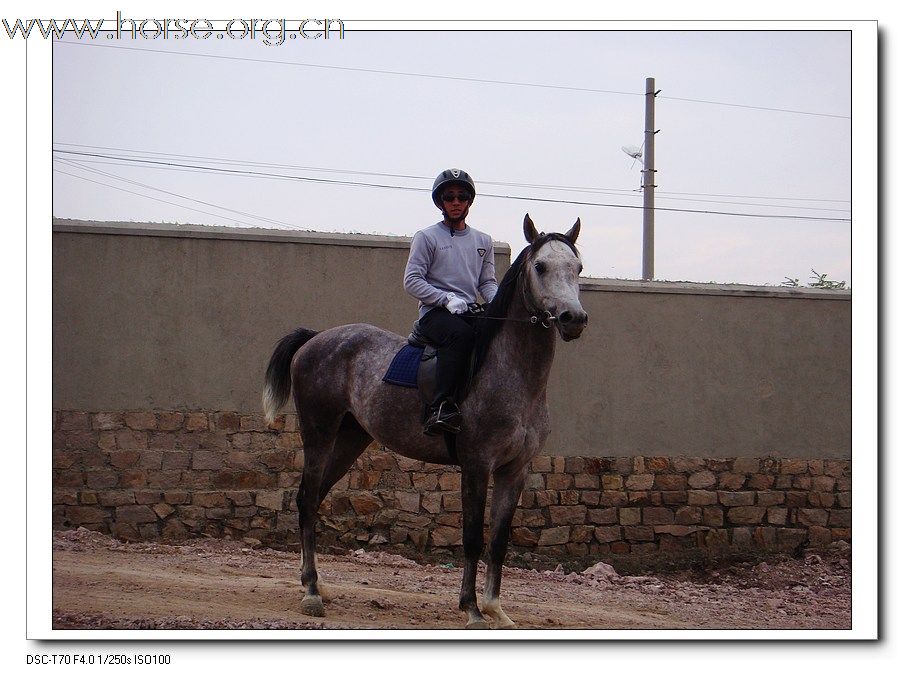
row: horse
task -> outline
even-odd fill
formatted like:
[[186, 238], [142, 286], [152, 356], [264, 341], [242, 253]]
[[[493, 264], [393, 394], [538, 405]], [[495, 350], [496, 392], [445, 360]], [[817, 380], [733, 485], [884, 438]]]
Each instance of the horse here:
[[[305, 453], [302, 477], [296, 499], [301, 537], [302, 613], [316, 617], [325, 616], [324, 601], [329, 602], [318, 576], [315, 553], [317, 511], [329, 491], [373, 440], [402, 456], [426, 462], [460, 465], [464, 563], [458, 608], [467, 615], [466, 629], [487, 629], [491, 620], [496, 628], [508, 629], [516, 627], [500, 605], [502, 567], [509, 541], [513, 516], [526, 480], [530, 460], [542, 450], [550, 430], [546, 390], [558, 334], [566, 342], [579, 338], [589, 321], [579, 299], [579, 275], [583, 265], [575, 245], [580, 231], [580, 218], [567, 233], [538, 233], [528, 213], [522, 225], [527, 244], [505, 275], [476, 330], [476, 371], [460, 408], [462, 415], [461, 432], [451, 441], [425, 435], [421, 423], [422, 410], [417, 390], [385, 383], [381, 379], [405, 338], [368, 324], [350, 324], [319, 332], [300, 327], [278, 342], [267, 367], [263, 395], [264, 417], [271, 425], [292, 392]], [[488, 557], [482, 612], [477, 603], [476, 576], [484, 545], [484, 524], [490, 475], [493, 479]]]

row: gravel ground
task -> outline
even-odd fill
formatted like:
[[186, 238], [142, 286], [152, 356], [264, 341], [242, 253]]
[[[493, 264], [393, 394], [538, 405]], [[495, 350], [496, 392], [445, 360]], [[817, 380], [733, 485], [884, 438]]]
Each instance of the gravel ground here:
[[[406, 629], [427, 630], [464, 628], [464, 615], [457, 610], [460, 564], [421, 564], [397, 555], [359, 550], [344, 555], [318, 555], [319, 571], [332, 596], [323, 618], [310, 618], [300, 612], [299, 555], [267, 549], [252, 549], [240, 542], [208, 539], [192, 540], [181, 544], [127, 543], [83, 529], [53, 533], [53, 620], [55, 629], [220, 629]], [[505, 567], [501, 604], [520, 629], [610, 629], [849, 629], [851, 625], [851, 554], [849, 545], [840, 541], [821, 551], [807, 551], [802, 556], [774, 555], [755, 560], [661, 573], [624, 576], [602, 561], [582, 572], [569, 572], [560, 566], [546, 570]], [[482, 565], [477, 587], [482, 588]]]

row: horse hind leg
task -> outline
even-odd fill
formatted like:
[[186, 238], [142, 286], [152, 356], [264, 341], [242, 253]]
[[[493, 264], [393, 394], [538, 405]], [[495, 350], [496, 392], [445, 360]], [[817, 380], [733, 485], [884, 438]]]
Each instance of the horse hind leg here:
[[323, 601], [329, 601], [329, 597], [318, 575], [316, 563], [316, 531], [317, 511], [330, 489], [348, 470], [372, 439], [349, 414], [345, 416], [330, 428], [324, 428], [322, 420], [317, 427], [304, 427], [305, 455], [304, 470], [296, 502], [299, 512], [299, 521], [302, 543], [301, 581], [305, 591], [301, 606], [303, 613], [310, 616], [324, 617]]
[[503, 564], [509, 542], [512, 520], [525, 480], [526, 468], [515, 471], [499, 471], [494, 476], [494, 487], [491, 511], [491, 527], [489, 551], [485, 585], [483, 613], [487, 615], [498, 629], [515, 629], [515, 624], [502, 609], [499, 598]]

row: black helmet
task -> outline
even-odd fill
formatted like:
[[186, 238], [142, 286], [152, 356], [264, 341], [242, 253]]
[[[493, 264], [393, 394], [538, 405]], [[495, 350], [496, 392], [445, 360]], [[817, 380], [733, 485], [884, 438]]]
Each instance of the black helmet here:
[[444, 209], [440, 197], [443, 190], [451, 184], [457, 183], [466, 185], [468, 187], [472, 197], [472, 203], [476, 195], [476, 188], [474, 183], [470, 176], [467, 172], [456, 168], [443, 170], [433, 183], [432, 198], [434, 203], [440, 210]]

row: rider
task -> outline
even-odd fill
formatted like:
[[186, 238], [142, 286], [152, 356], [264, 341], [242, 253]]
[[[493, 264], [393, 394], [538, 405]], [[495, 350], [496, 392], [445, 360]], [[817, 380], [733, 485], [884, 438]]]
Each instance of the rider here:
[[472, 317], [462, 316], [477, 299], [478, 291], [486, 302], [490, 302], [497, 292], [492, 237], [467, 225], [465, 219], [476, 195], [475, 184], [467, 172], [457, 169], [446, 169], [433, 182], [432, 201], [442, 212], [442, 221], [418, 231], [413, 239], [404, 277], [404, 290], [419, 300], [419, 329], [437, 348], [437, 397], [429, 407], [424, 432], [430, 435], [460, 431], [461, 415], [455, 400], [456, 391], [465, 379], [475, 339]]

